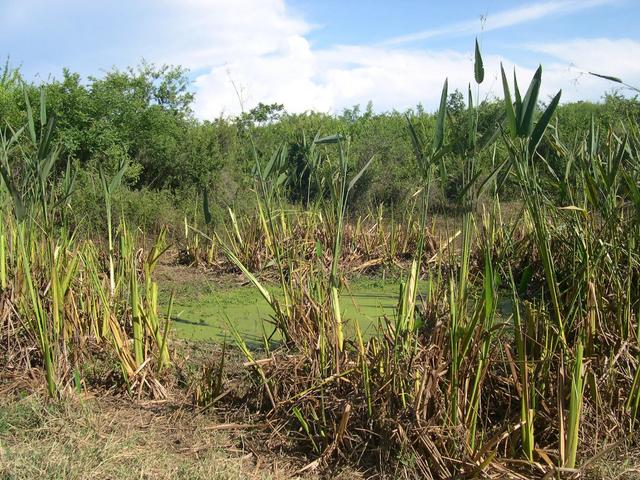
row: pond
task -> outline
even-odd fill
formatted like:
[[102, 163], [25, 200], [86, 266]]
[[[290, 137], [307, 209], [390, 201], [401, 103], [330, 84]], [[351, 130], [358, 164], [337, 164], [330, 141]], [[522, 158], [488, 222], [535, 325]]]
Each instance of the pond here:
[[[272, 312], [270, 307], [254, 287], [248, 285], [238, 287], [214, 289], [204, 292], [176, 295], [172, 316], [172, 327], [178, 337], [189, 340], [230, 341], [231, 337], [228, 322], [232, 322], [247, 342], [262, 342], [263, 336], [269, 336], [274, 328], [268, 320]], [[364, 334], [368, 336], [373, 334], [378, 321], [385, 315], [393, 318], [397, 303], [399, 284], [373, 280], [364, 280], [355, 283], [341, 293], [341, 306], [344, 318], [349, 324], [356, 320]], [[278, 288], [272, 288], [271, 292], [276, 292]]]
[[[273, 332], [273, 326], [269, 320], [272, 312], [270, 307], [254, 287], [247, 285], [232, 287], [211, 287], [203, 291], [187, 291], [176, 296], [172, 317], [172, 327], [176, 336], [188, 340], [199, 340], [219, 342], [232, 341], [229, 324], [232, 323], [248, 344], [262, 344], [265, 336], [270, 337]], [[341, 292], [341, 307], [347, 330], [353, 332], [353, 322], [358, 321], [364, 336], [369, 337], [375, 334], [379, 321], [385, 316], [393, 319], [396, 310], [399, 287], [399, 282], [371, 279], [363, 279], [352, 283]], [[505, 322], [512, 313], [512, 300], [509, 292], [502, 292], [498, 301], [498, 316]], [[419, 292], [426, 290], [426, 282], [419, 282]], [[278, 287], [273, 285], [269, 292], [278, 294]]]

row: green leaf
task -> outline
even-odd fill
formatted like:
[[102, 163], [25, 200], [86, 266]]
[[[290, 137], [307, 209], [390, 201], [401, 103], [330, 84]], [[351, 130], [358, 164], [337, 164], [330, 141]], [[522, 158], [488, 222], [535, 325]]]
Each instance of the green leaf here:
[[552, 100], [538, 121], [529, 140], [529, 152], [532, 156], [539, 144], [560, 100], [562, 91], [560, 90]]
[[74, 383], [75, 389], [77, 394], [80, 394], [82, 391], [82, 383], [80, 373], [78, 369], [76, 368], [73, 373]]
[[7, 170], [0, 164], [0, 175], [2, 178], [14, 201], [14, 209], [16, 218], [20, 223], [26, 216], [26, 211], [20, 194], [16, 188], [14, 183], [8, 170]]
[[469, 118], [468, 127], [468, 135], [469, 145], [472, 150], [475, 148], [476, 140], [477, 121], [477, 117], [474, 113], [473, 104], [473, 98], [471, 90], [470, 84], [468, 84], [468, 120]]
[[445, 79], [441, 95], [440, 105], [439, 109], [433, 146], [433, 151], [434, 153], [441, 149], [444, 142], [445, 126], [446, 109], [448, 86], [448, 79]]
[[515, 69], [514, 67], [514, 74], [513, 72], [514, 82], [515, 109], [516, 124], [517, 130], [517, 135], [520, 135], [521, 130], [520, 127], [520, 118], [522, 114], [522, 101], [520, 91], [518, 85]]
[[319, 144], [333, 144], [338, 143], [343, 139], [342, 135], [338, 134], [323, 137], [315, 140], [314, 143]]
[[33, 144], [35, 145], [37, 144], [37, 140], [35, 128], [34, 117], [33, 111], [30, 103], [26, 89], [24, 91], [25, 102], [27, 111], [27, 115], [28, 127], [31, 139]]
[[286, 172], [282, 172], [277, 178], [275, 184], [278, 187], [280, 187], [285, 184], [288, 178], [288, 176]]
[[279, 151], [275, 151], [271, 156], [269, 160], [262, 171], [262, 178], [268, 178], [276, 163], [278, 156]]
[[357, 182], [362, 176], [364, 173], [369, 167], [375, 158], [374, 154], [356, 175], [355, 175], [349, 183], [348, 187], [347, 192], [350, 191]]
[[46, 124], [47, 122], [46, 103], [46, 98], [45, 89], [41, 87], [40, 92], [40, 124], [43, 129]]
[[529, 136], [533, 128], [533, 116], [536, 108], [539, 91], [541, 83], [542, 66], [539, 66], [534, 75], [522, 103], [522, 111], [519, 120], [518, 118], [520, 134], [523, 136]]
[[640, 209], [640, 190], [636, 184], [633, 177], [627, 173], [623, 172], [623, 176], [625, 180], [629, 190], [630, 195], [637, 209]]
[[505, 107], [507, 118], [507, 122], [511, 138], [515, 138], [517, 135], [517, 127], [515, 114], [510, 92], [508, 83], [502, 64], [501, 65], [501, 71], [503, 87]]
[[607, 187], [610, 189], [613, 185], [626, 150], [628, 141], [628, 136], [625, 136], [624, 140], [620, 141], [618, 149], [610, 164], [610, 167], [607, 173], [606, 179]]
[[408, 127], [418, 166], [424, 175], [426, 170], [427, 164], [424, 154], [422, 145], [416, 130], [409, 116], [406, 116]]
[[11, 136], [3, 149], [5, 150], [5, 152], [9, 151], [13, 145], [18, 143], [22, 134], [26, 127], [24, 126], [21, 127], [17, 130], [13, 130], [11, 126], [12, 125], [7, 124], [6, 126], [11, 133]]
[[[504, 169], [509, 170], [512, 162], [511, 158], [507, 158], [493, 169], [489, 174], [480, 184], [478, 188], [478, 193], [483, 192], [488, 183], [498, 176], [499, 173]], [[478, 172], [461, 191], [460, 196], [464, 196], [477, 180], [482, 172]]]
[[208, 192], [206, 188], [203, 188], [203, 212], [206, 225], [210, 225], [212, 221], [212, 217], [211, 212], [209, 206]]
[[596, 125], [595, 118], [592, 113], [590, 120], [590, 127], [589, 134], [588, 138], [589, 156], [592, 159], [596, 157], [599, 147], [599, 129]]
[[66, 165], [65, 173], [62, 179], [62, 195], [58, 200], [56, 205], [59, 207], [65, 204], [69, 199], [73, 193], [75, 189], [75, 184], [77, 176], [77, 169], [74, 169], [70, 158], [68, 158]]
[[[473, 186], [477, 181], [483, 172], [479, 171], [475, 173], [475, 174], [468, 182], [466, 185], [464, 185], [458, 195], [458, 198], [464, 198], [467, 193]], [[483, 186], [487, 182], [483, 182]]]
[[519, 295], [524, 296], [533, 276], [533, 269], [531, 265], [527, 265], [522, 272], [519, 283], [518, 290]]
[[491, 145], [496, 141], [500, 134], [501, 130], [501, 125], [504, 121], [504, 117], [503, 117], [484, 132], [482, 134], [478, 143], [477, 141], [477, 151], [481, 151]]
[[54, 149], [48, 156], [44, 157], [38, 165], [38, 176], [40, 181], [44, 184], [49, 176], [49, 175], [54, 164], [57, 159], [58, 150]]
[[123, 177], [128, 167], [128, 160], [122, 160], [119, 166], [120, 167], [118, 171], [114, 176], [109, 184], [108, 188], [109, 194], [113, 194], [116, 189], [118, 188], [121, 183]]
[[55, 116], [50, 116], [45, 129], [45, 125], [42, 126], [41, 133], [41, 137], [39, 142], [38, 151], [38, 159], [42, 159], [46, 157], [49, 151], [50, 146], [52, 138], [52, 134], [55, 127]]
[[495, 303], [495, 277], [491, 262], [490, 253], [485, 254], [483, 288], [484, 294], [485, 312], [486, 318], [490, 318], [494, 309]]
[[620, 78], [607, 75], [600, 74], [592, 72], [587, 72], [591, 75], [601, 78], [618, 83], [624, 84], [622, 83], [624, 83]]
[[477, 84], [481, 84], [484, 79], [484, 69], [483, 62], [480, 51], [478, 42], [476, 37], [475, 44], [475, 51], [474, 70], [474, 74], [475, 80]]

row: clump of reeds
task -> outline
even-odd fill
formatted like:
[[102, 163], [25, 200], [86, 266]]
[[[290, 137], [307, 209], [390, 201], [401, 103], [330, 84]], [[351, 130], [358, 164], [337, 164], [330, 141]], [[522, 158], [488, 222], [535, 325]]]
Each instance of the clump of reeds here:
[[68, 162], [61, 182], [55, 183], [51, 174], [60, 150], [51, 139], [56, 119], [47, 115], [45, 98], [42, 92], [39, 117], [34, 115], [27, 97], [27, 126], [16, 131], [6, 128], [7, 136], [0, 138], [0, 267], [1, 355], [17, 374], [38, 366], [42, 370], [49, 395], [56, 397], [63, 391], [82, 390], [85, 386], [85, 365], [107, 353], [113, 359], [114, 374], [131, 393], [148, 389], [156, 395], [164, 395], [156, 374], [169, 364], [168, 321], [159, 314], [157, 285], [152, 278], [153, 269], [165, 248], [164, 234], [160, 235], [146, 256], [138, 246], [143, 243], [121, 221], [117, 230], [112, 223], [111, 198], [127, 168], [124, 164], [111, 180], [101, 174], [106, 209], [107, 265], [100, 249], [89, 240], [80, 240], [70, 228], [67, 219], [67, 201], [73, 193], [75, 176], [73, 166]]
[[[607, 444], [630, 441], [637, 427], [640, 392], [639, 295], [636, 284], [639, 277], [640, 183], [637, 128], [619, 134], [598, 132], [594, 125], [571, 145], [564, 145], [555, 134], [545, 136], [561, 95], [557, 94], [542, 113], [537, 110], [542, 71], [539, 67], [523, 97], [514, 78], [513, 93], [503, 70], [505, 121], [490, 131], [479, 132], [471, 87], [468, 96], [469, 130], [467, 151], [459, 159], [450, 154], [445, 141], [447, 83], [444, 87], [435, 132], [429, 147], [415, 125], [408, 127], [422, 176], [419, 188], [420, 205], [415, 230], [414, 256], [399, 287], [397, 314], [381, 323], [378, 335], [365, 341], [357, 323], [347, 330], [337, 294], [341, 286], [340, 258], [344, 245], [349, 189], [361, 174], [349, 174], [345, 139], [336, 136], [317, 140], [317, 144], [337, 143], [338, 160], [320, 212], [329, 220], [324, 232], [331, 242], [318, 247], [318, 256], [301, 255], [296, 248], [283, 248], [287, 225], [278, 193], [284, 173], [278, 170], [280, 151], [265, 164], [256, 158], [258, 200], [279, 275], [282, 303], [256, 278], [227, 239], [216, 237], [222, 251], [249, 279], [272, 307], [274, 324], [286, 346], [258, 362], [237, 331], [234, 338], [255, 373], [259, 406], [267, 413], [280, 435], [285, 431], [316, 455], [309, 469], [344, 458], [432, 478], [495, 476], [522, 478], [572, 475], [589, 466], [589, 457]], [[457, 245], [450, 243], [436, 262], [424, 264], [429, 191], [453, 160], [462, 162], [465, 183], [460, 200], [463, 212]], [[523, 213], [507, 225], [501, 216], [500, 189], [507, 177], [521, 190]], [[496, 140], [503, 143], [504, 158], [495, 158], [493, 172], [478, 171], [476, 157]], [[568, 166], [563, 172], [555, 171], [538, 147], [543, 143]], [[485, 75], [481, 56], [476, 43], [474, 76], [478, 89]], [[552, 184], [541, 184], [542, 173], [551, 174]], [[420, 275], [427, 284], [418, 297]], [[321, 265], [325, 249], [331, 264]]]

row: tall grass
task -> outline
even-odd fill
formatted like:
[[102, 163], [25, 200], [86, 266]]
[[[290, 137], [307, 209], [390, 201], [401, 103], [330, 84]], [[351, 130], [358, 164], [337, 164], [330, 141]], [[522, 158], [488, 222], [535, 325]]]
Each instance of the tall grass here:
[[[345, 457], [361, 460], [375, 450], [377, 465], [409, 455], [414, 461], [413, 470], [430, 479], [486, 474], [515, 475], [514, 468], [531, 476], [558, 475], [581, 465], [581, 453], [597, 447], [582, 441], [595, 420], [612, 428], [634, 427], [638, 412], [638, 295], [631, 283], [638, 278], [638, 167], [637, 132], [601, 134], [593, 127], [571, 145], [562, 144], [551, 121], [562, 94], [558, 93], [542, 112], [537, 110], [542, 68], [537, 69], [523, 97], [514, 78], [513, 89], [502, 69], [505, 120], [486, 131], [478, 131], [478, 111], [469, 87], [467, 149], [459, 158], [450, 153], [445, 136], [447, 85], [445, 81], [435, 131], [430, 143], [410, 118], [408, 132], [422, 176], [418, 185], [419, 213], [401, 228], [417, 232], [413, 258], [399, 287], [397, 315], [385, 318], [374, 338], [364, 339], [357, 322], [347, 331], [339, 302], [339, 260], [347, 225], [348, 192], [361, 173], [348, 183], [347, 140], [337, 136], [316, 140], [316, 144], [337, 143], [338, 153], [332, 178], [320, 184], [329, 188], [329, 208], [320, 204], [322, 215], [332, 219], [314, 235], [330, 237], [331, 261], [325, 268], [293, 247], [280, 250], [278, 264], [289, 269], [282, 286], [291, 316], [275, 326], [287, 340], [285, 349], [258, 366], [240, 337], [236, 337], [269, 397], [266, 409], [292, 431], [298, 430], [318, 457], [311, 467], [330, 461], [338, 450]], [[447, 162], [463, 163], [462, 221], [440, 247], [435, 262], [423, 262], [430, 192], [447, 173]], [[507, 180], [521, 191], [523, 213], [507, 223], [502, 216], [500, 194]], [[478, 155], [499, 140], [507, 155], [498, 159], [493, 148], [495, 170], [486, 173], [477, 168]], [[292, 227], [281, 210], [267, 209], [269, 217], [282, 219], [278, 229], [270, 228], [269, 240], [282, 245]], [[274, 298], [227, 244], [224, 252], [272, 302]], [[478, 89], [485, 75], [482, 57], [476, 43], [474, 75]], [[562, 172], [553, 169], [549, 156], [567, 168]], [[620, 438], [609, 432], [599, 445]]]
[[[96, 352], [92, 345], [97, 345], [115, 360], [123, 385], [132, 392], [134, 387], [149, 388], [156, 396], [164, 393], [161, 385], [148, 370], [152, 364], [157, 365], [156, 372], [169, 363], [167, 322], [161, 320], [158, 310], [157, 287], [151, 276], [154, 267], [165, 248], [163, 234], [159, 237], [146, 259], [139, 257], [138, 246], [143, 243], [128, 231], [123, 221], [117, 231], [112, 222], [110, 199], [125, 172], [126, 164], [109, 180], [101, 174], [105, 194], [108, 244], [106, 278], [100, 248], [88, 240], [81, 240], [68, 228], [66, 202], [74, 191], [75, 169], [68, 163], [60, 181], [55, 183], [52, 173], [60, 149], [52, 140], [56, 119], [47, 116], [45, 95], [41, 94], [39, 116], [35, 116], [27, 97], [27, 125], [1, 138], [0, 233], [0, 299], [9, 313], [2, 333], [11, 347], [8, 353], [22, 360], [24, 366], [41, 365], [49, 395], [53, 397], [82, 388], [84, 363]], [[130, 350], [130, 331], [133, 337], [133, 354]]]

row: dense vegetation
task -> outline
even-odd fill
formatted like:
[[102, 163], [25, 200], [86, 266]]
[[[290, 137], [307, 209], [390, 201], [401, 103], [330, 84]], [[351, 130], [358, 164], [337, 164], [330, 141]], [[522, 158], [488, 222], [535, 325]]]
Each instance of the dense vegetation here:
[[[136, 68], [109, 71], [101, 77], [84, 79], [66, 69], [61, 78], [39, 83], [25, 83], [18, 70], [6, 65], [0, 80], [0, 114], [3, 132], [25, 124], [27, 112], [25, 98], [36, 106], [42, 89], [45, 93], [48, 115], [56, 120], [52, 141], [60, 147], [54, 174], [59, 177], [69, 160], [78, 173], [77, 195], [72, 197], [73, 220], [84, 231], [93, 231], [101, 224], [100, 209], [99, 169], [112, 175], [125, 159], [129, 166], [123, 181], [124, 188], [114, 197], [118, 218], [121, 213], [132, 223], [157, 232], [163, 223], [180, 224], [184, 216], [201, 221], [202, 192], [208, 190], [211, 210], [217, 223], [225, 221], [228, 205], [241, 212], [250, 211], [253, 197], [247, 190], [252, 184], [254, 145], [259, 155], [268, 155], [282, 144], [287, 143], [286, 170], [291, 179], [287, 183], [287, 200], [292, 203], [305, 203], [319, 193], [309, 189], [308, 148], [315, 136], [339, 133], [349, 139], [349, 160], [355, 168], [364, 164], [373, 154], [378, 158], [352, 193], [354, 209], [361, 214], [382, 204], [387, 208], [403, 206], [414, 192], [417, 170], [406, 124], [406, 116], [411, 117], [416, 127], [428, 135], [435, 127], [435, 117], [420, 106], [406, 112], [375, 113], [369, 104], [364, 110], [357, 106], [334, 115], [312, 112], [289, 115], [281, 104], [259, 105], [240, 116], [201, 120], [194, 118], [192, 111], [194, 96], [191, 92], [187, 73], [183, 68], [142, 64]], [[601, 128], [618, 128], [625, 118], [635, 123], [640, 116], [640, 102], [611, 93], [600, 103], [581, 102], [559, 106], [556, 116], [562, 141], [571, 141], [589, 124], [592, 115]], [[454, 160], [465, 152], [468, 116], [463, 93], [455, 91], [448, 95], [446, 139], [452, 153], [443, 176], [444, 190], [431, 204], [432, 208], [453, 207], [460, 193], [462, 163]], [[478, 106], [479, 131], [486, 131], [503, 116], [500, 99], [488, 99]], [[491, 165], [492, 152], [485, 151], [478, 158], [483, 170]], [[498, 143], [499, 155], [504, 155], [504, 147]], [[561, 158], [551, 157], [549, 162], [559, 162]], [[38, 122], [39, 110], [35, 109], [34, 117]]]
[[[597, 455], [622, 447], [637, 448], [640, 413], [640, 125], [638, 102], [610, 95], [603, 104], [559, 105], [560, 92], [545, 104], [538, 104], [543, 68], [538, 68], [524, 95], [502, 70], [503, 99], [477, 104], [470, 86], [466, 99], [444, 85], [437, 114], [347, 110], [338, 118], [319, 114], [288, 115], [277, 105], [262, 105], [238, 118], [203, 122], [192, 119], [185, 71], [144, 65], [138, 71], [112, 72], [83, 86], [78, 76], [65, 73], [63, 81], [23, 88], [17, 73], [7, 69], [2, 82], [2, 113], [7, 120], [1, 141], [0, 312], [0, 381], [31, 374], [53, 400], [106, 386], [132, 396], [167, 397], [167, 387], [188, 391], [192, 401], [185, 408], [214, 409], [259, 415], [273, 434], [268, 444], [306, 454], [305, 471], [346, 463], [370, 473], [421, 478], [491, 477], [548, 478], [587, 472]], [[261, 350], [250, 346], [232, 322], [228, 326], [243, 372], [228, 372], [226, 353], [204, 367], [200, 379], [186, 386], [176, 366], [180, 353], [171, 337], [172, 294], [163, 315], [155, 270], [170, 244], [165, 225], [179, 233], [177, 262], [242, 274], [272, 309]], [[382, 318], [375, 336], [365, 338], [356, 319], [345, 318], [340, 295], [353, 271], [371, 271], [383, 266], [399, 271], [396, 313]], [[454, 212], [443, 227], [432, 224], [433, 207]], [[477, 45], [473, 80], [480, 86], [485, 74]], [[516, 214], [504, 215], [505, 200], [514, 200]]]

